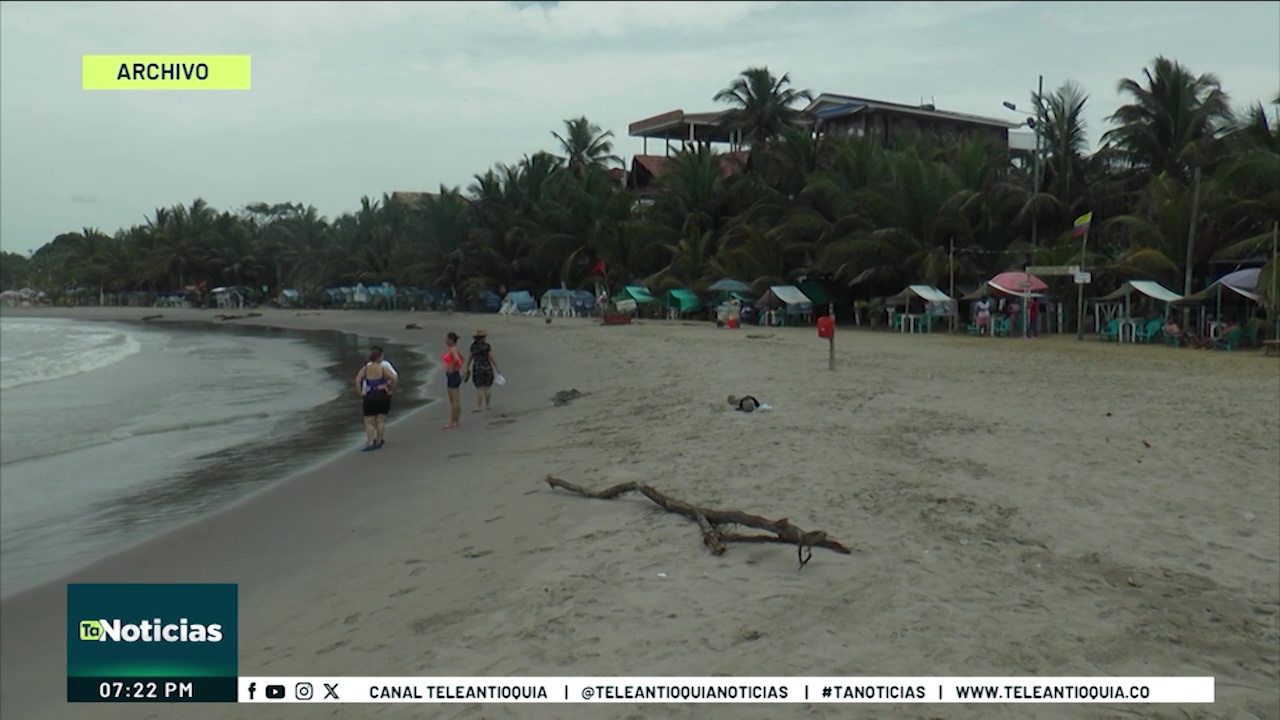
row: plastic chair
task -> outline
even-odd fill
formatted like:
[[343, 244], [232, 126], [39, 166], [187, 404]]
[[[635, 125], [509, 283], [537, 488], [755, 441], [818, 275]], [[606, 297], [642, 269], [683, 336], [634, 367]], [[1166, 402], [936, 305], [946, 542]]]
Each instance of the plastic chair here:
[[1242, 329], [1237, 327], [1229, 331], [1224, 339], [1221, 337], [1214, 340], [1212, 348], [1229, 351], [1235, 350], [1243, 333]]
[[1150, 343], [1157, 335], [1162, 334], [1163, 321], [1159, 320], [1149, 320], [1143, 328], [1135, 330], [1134, 337], [1135, 342]]
[[1114, 341], [1119, 341], [1119, 323], [1117, 319], [1113, 319], [1108, 321], [1104, 328], [1098, 333], [1103, 340]]

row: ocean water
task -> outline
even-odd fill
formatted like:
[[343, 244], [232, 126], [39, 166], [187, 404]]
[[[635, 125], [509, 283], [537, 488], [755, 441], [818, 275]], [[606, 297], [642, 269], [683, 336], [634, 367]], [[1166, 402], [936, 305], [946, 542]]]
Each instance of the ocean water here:
[[[353, 449], [360, 433], [359, 419], [347, 385], [371, 340], [338, 333], [307, 334], [268, 328], [191, 328], [79, 322], [52, 319], [0, 318], [0, 594], [7, 595], [56, 577], [201, 514], [217, 510], [270, 482], [336, 452]], [[423, 400], [414, 396], [414, 359], [389, 347], [407, 389], [396, 409], [398, 415]]]

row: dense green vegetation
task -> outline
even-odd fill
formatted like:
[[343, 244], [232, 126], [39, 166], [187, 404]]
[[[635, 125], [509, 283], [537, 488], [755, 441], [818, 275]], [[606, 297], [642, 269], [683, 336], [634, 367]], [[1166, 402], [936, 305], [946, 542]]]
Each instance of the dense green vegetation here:
[[[820, 277], [852, 298], [883, 296], [917, 280], [948, 287], [952, 245], [957, 283], [975, 283], [999, 271], [1035, 264], [1079, 264], [1080, 242], [1068, 236], [1073, 218], [1089, 210], [1095, 214], [1085, 264], [1095, 268], [1095, 283], [1148, 277], [1181, 292], [1188, 263], [1197, 288], [1230, 269], [1217, 260], [1270, 260], [1272, 224], [1280, 219], [1280, 129], [1261, 103], [1236, 111], [1214, 75], [1197, 75], [1172, 60], [1158, 57], [1139, 79], [1119, 82], [1128, 103], [1114, 111], [1100, 151], [1089, 153], [1082, 114], [1089, 97], [1072, 82], [1041, 98], [1044, 150], [1041, 186], [1033, 187], [1027, 161], [1014, 162], [1007, 148], [902, 136], [886, 147], [864, 138], [822, 137], [798, 127], [795, 106], [809, 94], [760, 67], [747, 70], [714, 98], [731, 106], [733, 121], [751, 145], [750, 166], [726, 177], [720, 155], [704, 146], [682, 151], [669, 162], [648, 202], [640, 203], [606, 168], [619, 166], [612, 135], [583, 118], [571, 119], [554, 135], [560, 154], [536, 153], [476, 175], [468, 188], [444, 187], [411, 203], [364, 197], [356, 211], [329, 219], [302, 203], [254, 203], [239, 211], [218, 211], [198, 199], [187, 206], [157, 209], [147, 223], [108, 234], [92, 228], [62, 234], [28, 258], [6, 253], [0, 263], [4, 288], [29, 284], [59, 294], [72, 287], [104, 291], [175, 290], [197, 283], [295, 288], [308, 295], [328, 286], [363, 282], [439, 288], [465, 298], [482, 289], [591, 288], [601, 259], [611, 287], [637, 281], [657, 291], [674, 284], [699, 289], [725, 276], [765, 285], [804, 275]], [[1191, 213], [1198, 178], [1198, 213]]]

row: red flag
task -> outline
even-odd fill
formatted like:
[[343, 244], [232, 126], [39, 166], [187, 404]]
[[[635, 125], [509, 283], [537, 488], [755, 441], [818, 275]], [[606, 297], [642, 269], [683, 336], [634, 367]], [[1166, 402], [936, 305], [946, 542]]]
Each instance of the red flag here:
[[592, 274], [597, 274], [604, 275], [606, 271], [605, 263], [603, 259], [599, 259], [593, 267], [590, 272]]

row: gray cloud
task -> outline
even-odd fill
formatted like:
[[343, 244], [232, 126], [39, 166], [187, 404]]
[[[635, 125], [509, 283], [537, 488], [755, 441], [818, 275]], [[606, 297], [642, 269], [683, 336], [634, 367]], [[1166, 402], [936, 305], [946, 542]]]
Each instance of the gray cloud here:
[[[550, 134], [564, 118], [583, 114], [617, 134], [619, 155], [639, 153], [641, 141], [625, 137], [627, 123], [673, 109], [713, 110], [712, 96], [746, 66], [761, 65], [790, 74], [798, 87], [908, 102], [931, 96], [941, 108], [1006, 118], [1001, 100], [1024, 103], [1042, 72], [1050, 89], [1072, 78], [1093, 95], [1087, 118], [1095, 140], [1118, 101], [1116, 82], [1136, 75], [1159, 53], [1177, 58], [1198, 72], [1216, 72], [1238, 103], [1268, 100], [1280, 89], [1280, 7], [1273, 3], [1177, 3], [1158, 11], [1138, 3], [839, 3], [721, 2], [383, 3], [261, 3], [0, 3], [0, 247], [32, 248], [71, 228], [131, 225], [158, 207], [202, 197], [218, 207], [235, 208], [256, 200], [309, 202], [331, 216], [354, 207], [360, 195], [462, 184], [491, 165], [554, 146]], [[251, 53], [254, 89], [247, 92], [88, 92], [78, 89], [81, 53]], [[89, 205], [67, 197], [71, 182], [87, 197], [111, 197]]]

